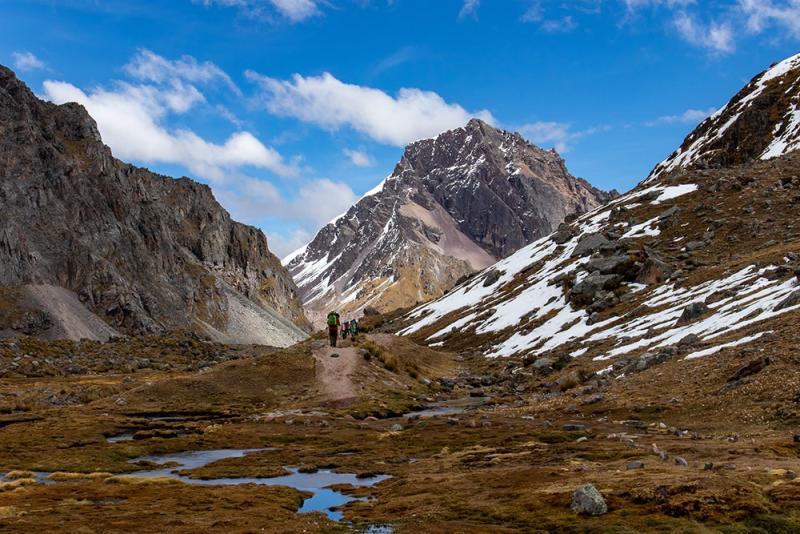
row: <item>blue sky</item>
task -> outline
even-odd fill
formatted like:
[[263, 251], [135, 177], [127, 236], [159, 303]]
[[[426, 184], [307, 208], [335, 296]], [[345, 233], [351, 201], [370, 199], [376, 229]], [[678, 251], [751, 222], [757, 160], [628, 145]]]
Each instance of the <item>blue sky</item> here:
[[210, 184], [219, 200], [237, 219], [262, 227], [280, 256], [311, 238], [316, 230], [391, 172], [406, 142], [464, 124], [470, 116], [480, 116], [502, 128], [518, 130], [538, 145], [558, 148], [572, 173], [606, 189], [630, 189], [675, 148], [701, 118], [722, 105], [754, 75], [776, 61], [796, 53], [800, 32], [800, 0], [541, 0], [176, 0], [164, 1], [81, 0], [4, 0], [0, 6], [0, 62], [15, 69], [37, 94], [56, 102], [79, 100], [95, 115], [106, 142], [118, 157], [173, 176], [187, 175]]

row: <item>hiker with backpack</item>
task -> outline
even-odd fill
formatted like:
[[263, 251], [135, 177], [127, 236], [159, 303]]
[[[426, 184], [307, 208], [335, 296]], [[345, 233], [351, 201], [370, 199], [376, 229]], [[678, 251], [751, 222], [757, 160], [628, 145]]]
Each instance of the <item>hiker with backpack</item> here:
[[358, 323], [356, 319], [352, 319], [349, 323], [350, 334], [353, 339], [355, 338], [358, 333]]
[[349, 322], [345, 321], [342, 325], [342, 339], [347, 339], [347, 338], [349, 331]]
[[340, 326], [340, 317], [338, 313], [332, 310], [327, 317], [328, 331], [330, 343], [330, 346], [335, 348], [337, 343], [337, 339]]

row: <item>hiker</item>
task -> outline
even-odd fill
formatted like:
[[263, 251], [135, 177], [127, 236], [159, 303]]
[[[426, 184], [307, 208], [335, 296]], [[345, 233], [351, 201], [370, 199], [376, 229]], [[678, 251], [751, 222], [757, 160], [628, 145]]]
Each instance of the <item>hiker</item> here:
[[350, 333], [352, 338], [356, 338], [355, 337], [358, 333], [358, 323], [356, 319], [352, 319], [349, 323]]
[[327, 317], [328, 330], [330, 342], [330, 346], [336, 348], [337, 339], [340, 325], [340, 317], [338, 313], [332, 310]]
[[346, 320], [342, 325], [342, 338], [345, 339], [346, 339], [349, 331], [349, 324]]

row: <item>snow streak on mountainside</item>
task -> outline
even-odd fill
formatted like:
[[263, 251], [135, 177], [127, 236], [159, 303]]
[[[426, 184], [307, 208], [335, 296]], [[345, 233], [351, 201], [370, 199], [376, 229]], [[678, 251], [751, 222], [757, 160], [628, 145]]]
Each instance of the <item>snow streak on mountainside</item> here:
[[757, 76], [736, 95], [727, 105], [705, 120], [689, 135], [679, 149], [655, 167], [650, 176], [651, 180], [679, 168], [694, 166], [717, 167], [743, 163], [757, 159], [770, 159], [800, 148], [800, 86], [800, 53], [776, 64]]
[[[669, 160], [633, 191], [561, 227], [558, 231], [529, 245], [443, 296], [408, 313], [402, 333], [426, 343], [458, 350], [469, 348], [491, 356], [516, 356], [545, 367], [562, 357], [588, 357], [597, 362], [611, 360], [603, 372], [623, 373], [642, 369], [671, 357], [698, 358], [770, 335], [772, 322], [800, 310], [800, 229], [796, 215], [800, 206], [800, 153], [790, 153], [796, 141], [783, 136], [786, 117], [793, 116], [800, 89], [795, 83], [800, 74], [800, 61], [791, 57], [755, 79], [736, 97], [737, 117], [748, 116], [744, 126], [730, 119], [715, 129], [716, 118], [705, 120], [683, 145], [693, 147], [699, 138], [708, 140], [693, 158]], [[778, 132], [755, 149], [745, 124], [758, 124], [757, 131]], [[772, 81], [782, 79], [786, 93], [782, 108], [768, 93]], [[771, 151], [779, 137], [788, 142], [778, 151]], [[709, 169], [700, 162], [712, 160], [717, 168]], [[745, 98], [754, 109], [743, 109]], [[737, 138], [745, 144], [729, 145]], [[739, 133], [727, 140], [732, 130]]]
[[547, 234], [569, 214], [587, 212], [610, 198], [584, 181], [571, 176], [557, 153], [536, 148], [517, 134], [498, 130], [478, 120], [472, 120], [466, 126], [409, 145], [393, 173], [349, 210], [323, 228], [311, 243], [284, 260], [300, 290], [307, 312], [316, 316], [332, 307], [354, 312], [368, 305], [384, 311], [407, 306], [439, 296], [461, 278], [490, 265], [535, 239]]

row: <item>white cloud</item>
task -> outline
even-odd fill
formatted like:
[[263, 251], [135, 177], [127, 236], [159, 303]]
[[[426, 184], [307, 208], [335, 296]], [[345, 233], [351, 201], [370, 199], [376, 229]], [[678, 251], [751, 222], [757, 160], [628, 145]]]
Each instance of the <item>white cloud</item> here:
[[319, 76], [304, 77], [296, 73], [291, 80], [279, 80], [248, 72], [247, 76], [260, 85], [263, 91], [262, 98], [267, 110], [276, 115], [296, 118], [332, 131], [348, 126], [379, 142], [402, 146], [421, 138], [430, 137], [447, 130], [462, 126], [472, 117], [477, 117], [491, 123], [494, 119], [489, 111], [483, 110], [472, 114], [457, 104], [448, 103], [436, 93], [412, 88], [401, 88], [395, 97], [377, 89], [342, 82], [327, 72]]
[[29, 71], [42, 69], [46, 66], [44, 62], [31, 52], [27, 51], [21, 52], [13, 52], [12, 56], [15, 68], [20, 71]]
[[716, 53], [729, 53], [734, 51], [735, 47], [733, 29], [729, 23], [725, 22], [712, 22], [706, 25], [698, 21], [694, 15], [682, 11], [677, 13], [674, 19], [675, 26], [679, 33], [685, 40], [691, 44], [708, 49]]
[[192, 56], [185, 55], [175, 61], [167, 59], [146, 49], [140, 49], [124, 69], [133, 79], [161, 84], [179, 80], [194, 83], [208, 83], [220, 80], [239, 96], [241, 91], [227, 74], [216, 65], [210, 62], [200, 62]]
[[295, 229], [284, 234], [273, 232], [267, 232], [268, 245], [270, 250], [280, 258], [282, 259], [307, 244], [313, 239], [314, 235], [303, 229]]
[[48, 80], [43, 85], [45, 96], [54, 103], [77, 102], [85, 106], [96, 122], [105, 142], [113, 149], [116, 156], [146, 163], [165, 163], [182, 165], [197, 175], [210, 180], [219, 181], [224, 179], [232, 169], [248, 166], [269, 170], [281, 175], [293, 175], [297, 170], [284, 161], [278, 152], [262, 143], [249, 132], [236, 132], [221, 144], [209, 142], [188, 129], [170, 129], [163, 124], [170, 114], [183, 114], [206, 99], [194, 86], [176, 78], [164, 79], [162, 85], [136, 84], [117, 82], [109, 88], [99, 87], [87, 92], [67, 82]]
[[293, 23], [301, 22], [309, 18], [321, 15], [318, 5], [320, 2], [316, 0], [201, 0], [202, 4], [206, 6], [213, 5], [219, 5], [225, 7], [237, 7], [243, 10], [247, 15], [255, 17], [262, 17], [267, 9], [270, 8], [284, 17]]
[[547, 121], [540, 121], [525, 124], [515, 129], [523, 136], [538, 146], [548, 147], [552, 147], [561, 154], [568, 153], [571, 149], [571, 143], [581, 138], [591, 135], [600, 131], [606, 131], [611, 128], [607, 126], [588, 128], [584, 130], [576, 131], [571, 131], [571, 125], [567, 123]]
[[293, 22], [299, 22], [313, 16], [316, 16], [320, 14], [316, 4], [313, 0], [270, 0], [274, 7], [281, 13]]
[[477, 16], [477, 11], [480, 5], [480, 0], [464, 0], [463, 4], [459, 12], [458, 18], [461, 19], [471, 16], [473, 17]]
[[309, 180], [300, 187], [294, 197], [286, 198], [271, 182], [245, 177], [239, 177], [234, 188], [224, 185], [214, 186], [215, 196], [231, 213], [234, 218], [251, 224], [258, 224], [266, 217], [287, 221], [296, 226], [289, 233], [289, 237], [279, 234], [271, 234], [270, 249], [280, 256], [284, 256], [306, 243], [316, 231], [335, 217], [346, 211], [359, 199], [347, 184], [324, 178]]
[[678, 115], [673, 115], [663, 116], [651, 121], [645, 123], [645, 125], [650, 127], [665, 124], [673, 124], [677, 123], [692, 124], [697, 124], [717, 111], [716, 108], [711, 108], [706, 110], [690, 109]]
[[371, 157], [366, 152], [362, 150], [344, 148], [343, 153], [350, 159], [351, 163], [359, 167], [371, 167], [374, 163]]
[[745, 17], [747, 30], [752, 33], [760, 33], [774, 26], [781, 27], [789, 32], [794, 37], [800, 37], [800, 0], [791, 0], [777, 3], [771, 0], [738, 0], [739, 8]]

